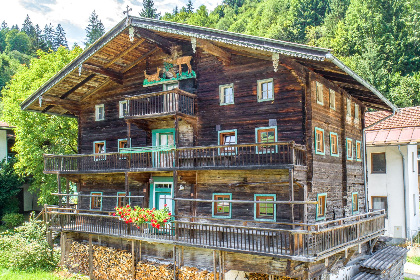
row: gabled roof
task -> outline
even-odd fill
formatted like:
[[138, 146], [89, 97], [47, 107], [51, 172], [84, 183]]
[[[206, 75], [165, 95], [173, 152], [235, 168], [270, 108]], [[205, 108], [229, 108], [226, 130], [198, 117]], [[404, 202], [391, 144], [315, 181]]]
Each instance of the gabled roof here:
[[198, 47], [209, 44], [211, 51], [218, 53], [222, 59], [231, 54], [248, 55], [268, 60], [278, 56], [281, 61], [289, 58], [319, 74], [343, 88], [350, 94], [363, 102], [368, 107], [384, 110], [395, 110], [396, 108], [371, 85], [356, 74], [331, 54], [331, 50], [277, 40], [241, 34], [201, 27], [152, 19], [131, 16], [123, 20], [48, 81], [21, 104], [22, 109], [47, 113], [65, 115], [71, 115], [94, 94], [103, 89], [115, 87], [123, 83], [124, 75], [137, 65], [143, 62], [152, 55], [164, 55], [168, 53], [171, 46], [184, 43], [189, 43]]
[[[410, 107], [402, 108], [393, 116], [371, 127], [366, 130], [366, 141], [367, 145], [381, 145], [402, 144], [415, 142], [420, 143], [420, 105], [415, 107]], [[368, 126], [390, 115], [391, 112], [379, 111], [377, 112], [367, 112], [365, 116], [366, 126]]]

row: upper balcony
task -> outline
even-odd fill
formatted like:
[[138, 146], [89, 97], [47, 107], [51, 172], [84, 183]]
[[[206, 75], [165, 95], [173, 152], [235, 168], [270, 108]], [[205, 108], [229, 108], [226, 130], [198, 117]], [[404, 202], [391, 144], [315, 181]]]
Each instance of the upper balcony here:
[[192, 147], [184, 147], [180, 148], [170, 147], [147, 147], [123, 149], [120, 153], [85, 154], [67, 155], [44, 155], [44, 173], [65, 173], [69, 174], [84, 173], [103, 173], [133, 171], [131, 172], [153, 171], [191, 170], [236, 169], [250, 169], [263, 168], [270, 169], [274, 168], [279, 169], [288, 169], [298, 166], [305, 166], [305, 148], [293, 142], [274, 142], [276, 143], [226, 145], [218, 146]]
[[187, 116], [195, 117], [195, 105], [196, 95], [176, 88], [171, 90], [147, 94], [143, 94], [139, 96], [128, 98], [128, 112], [124, 119], [145, 119], [165, 117], [177, 114]]

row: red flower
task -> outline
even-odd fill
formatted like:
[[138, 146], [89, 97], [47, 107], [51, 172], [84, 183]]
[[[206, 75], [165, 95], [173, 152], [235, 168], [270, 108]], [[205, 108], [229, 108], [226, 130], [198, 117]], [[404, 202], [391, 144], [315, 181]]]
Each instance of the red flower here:
[[164, 204], [164, 207], [167, 207], [167, 204]]

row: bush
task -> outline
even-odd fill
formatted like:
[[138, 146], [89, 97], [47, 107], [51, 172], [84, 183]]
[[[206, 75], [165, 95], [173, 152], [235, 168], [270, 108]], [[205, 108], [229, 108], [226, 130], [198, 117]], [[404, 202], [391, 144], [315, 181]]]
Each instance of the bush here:
[[4, 222], [6, 227], [11, 229], [20, 225], [24, 222], [24, 217], [22, 214], [14, 213], [8, 213], [10, 214], [6, 214], [2, 217], [2, 221]]
[[0, 267], [9, 268], [15, 270], [33, 271], [40, 270], [52, 270], [56, 268], [60, 257], [60, 252], [52, 249], [48, 244], [45, 237], [46, 235], [46, 228], [42, 221], [37, 221], [31, 218], [29, 222], [25, 222], [22, 226], [17, 227], [12, 231], [7, 231], [0, 234]]

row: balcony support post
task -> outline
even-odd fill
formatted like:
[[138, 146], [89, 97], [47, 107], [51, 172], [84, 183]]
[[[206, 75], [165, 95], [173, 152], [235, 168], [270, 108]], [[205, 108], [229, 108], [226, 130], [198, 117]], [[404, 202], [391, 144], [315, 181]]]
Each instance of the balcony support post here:
[[[290, 201], [294, 201], [294, 175], [293, 169], [289, 169], [289, 193]], [[295, 224], [294, 223], [294, 204], [290, 204], [291, 206], [291, 223]], [[295, 228], [294, 224], [293, 227], [294, 228]]]
[[61, 209], [62, 205], [62, 200], [61, 193], [62, 195], [61, 182], [61, 177], [59, 173], [57, 173], [57, 183], [58, 187], [59, 201], [59, 206]]
[[129, 196], [130, 189], [129, 191], [129, 183], [128, 172], [125, 172], [125, 196], [123, 200], [124, 201], [124, 205], [127, 205], [129, 201], [128, 199], [127, 201], [127, 197]]
[[134, 240], [131, 241], [132, 245], [131, 243], [132, 255], [132, 268], [131, 266], [132, 272], [132, 279], [136, 279], [136, 268], [135, 264], [136, 260], [135, 251], [135, 247], [136, 241]]
[[68, 179], [66, 177], [66, 195], [67, 193], [66, 200], [66, 207], [68, 208], [70, 207], [70, 203], [69, 198], [70, 200], [69, 191], [69, 185], [70, 183]]
[[174, 272], [173, 277], [173, 279], [175, 280], [179, 279], [177, 278], [177, 274], [176, 267], [177, 269], [176, 253], [176, 244], [173, 248], [173, 269], [174, 267], [173, 274]]
[[89, 277], [90, 279], [94, 279], [93, 276], [93, 252], [92, 239], [92, 235], [89, 235]]

